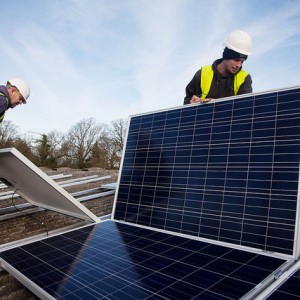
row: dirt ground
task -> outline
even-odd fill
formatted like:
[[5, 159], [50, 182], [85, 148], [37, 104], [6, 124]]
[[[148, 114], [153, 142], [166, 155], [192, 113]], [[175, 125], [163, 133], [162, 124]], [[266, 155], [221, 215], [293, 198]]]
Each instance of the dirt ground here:
[[[0, 247], [8, 243], [12, 243], [38, 235], [46, 235], [48, 230], [50, 234], [54, 230], [60, 230], [68, 226], [79, 226], [84, 223], [82, 220], [52, 211], [45, 210], [31, 214], [12, 218], [0, 221]], [[99, 187], [102, 184], [116, 182], [118, 175], [118, 171], [114, 170], [106, 170], [98, 168], [94, 168], [87, 170], [77, 170], [66, 168], [61, 168], [56, 170], [42, 169], [48, 176], [59, 174], [72, 174], [72, 177], [58, 180], [55, 182], [94, 175], [100, 177], [107, 176], [111, 176], [111, 179], [67, 187], [63, 188], [70, 193]], [[0, 300], [33, 300], [39, 299], [9, 274], [4, 270], [0, 268]], [[81, 203], [94, 213], [98, 217], [110, 214], [112, 210], [114, 195], [110, 195], [105, 197], [87, 201]], [[11, 213], [17, 212], [15, 206], [27, 202], [20, 197], [12, 203], [12, 199], [4, 200], [0, 200], [0, 209], [3, 208], [11, 207]]]

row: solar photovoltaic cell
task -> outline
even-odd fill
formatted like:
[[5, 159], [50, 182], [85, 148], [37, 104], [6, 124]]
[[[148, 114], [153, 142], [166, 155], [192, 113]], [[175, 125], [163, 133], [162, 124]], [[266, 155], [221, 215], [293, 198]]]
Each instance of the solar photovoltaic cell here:
[[114, 219], [161, 229], [279, 253], [293, 255], [297, 206], [299, 171], [299, 146], [300, 88], [250, 95], [243, 97], [211, 102], [204, 105], [188, 105], [171, 110], [151, 113], [131, 117], [116, 198]]
[[126, 224], [122, 224], [112, 221], [106, 221], [99, 224], [89, 226], [9, 250], [1, 253], [2, 264], [8, 265], [22, 274], [33, 284], [43, 290], [45, 299], [180, 299], [239, 299], [250, 291], [265, 278], [273, 274], [286, 262], [282, 259], [270, 257], [222, 246], [216, 245]]

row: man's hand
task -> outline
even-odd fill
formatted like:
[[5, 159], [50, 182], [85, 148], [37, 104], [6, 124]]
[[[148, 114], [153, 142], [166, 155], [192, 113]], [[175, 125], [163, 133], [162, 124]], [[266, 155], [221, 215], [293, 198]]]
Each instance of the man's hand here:
[[194, 94], [190, 101], [191, 105], [193, 103], [206, 103], [210, 101], [211, 100], [213, 99], [211, 98], [206, 98], [204, 99], [199, 97], [195, 95]]

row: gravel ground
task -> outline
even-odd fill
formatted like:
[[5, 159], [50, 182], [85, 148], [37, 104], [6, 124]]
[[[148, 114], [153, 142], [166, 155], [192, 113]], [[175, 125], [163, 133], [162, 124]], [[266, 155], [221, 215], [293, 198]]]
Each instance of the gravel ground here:
[[[79, 226], [84, 223], [82, 220], [48, 210], [45, 210], [28, 215], [25, 215], [1, 221], [0, 222], [0, 243], [3, 247], [3, 244], [17, 242], [23, 239], [29, 238], [38, 235], [45, 235], [54, 230], [59, 230], [68, 226]], [[101, 176], [111, 176], [109, 180], [95, 182], [77, 186], [65, 187], [65, 190], [70, 193], [95, 188], [101, 184], [117, 182], [118, 171], [114, 170], [106, 170], [98, 168], [92, 168], [85, 171], [66, 168], [62, 168], [55, 170], [42, 169], [48, 176], [59, 174], [72, 174], [72, 177], [58, 180], [55, 182], [94, 175]], [[32, 300], [39, 299], [3, 269], [0, 269], [0, 300]], [[111, 214], [114, 196], [112, 195], [103, 198], [99, 198], [81, 203], [85, 206], [98, 217], [109, 214]], [[15, 200], [9, 199], [0, 201], [0, 208], [12, 207], [11, 214], [17, 210], [12, 206], [27, 202], [20, 198]]]

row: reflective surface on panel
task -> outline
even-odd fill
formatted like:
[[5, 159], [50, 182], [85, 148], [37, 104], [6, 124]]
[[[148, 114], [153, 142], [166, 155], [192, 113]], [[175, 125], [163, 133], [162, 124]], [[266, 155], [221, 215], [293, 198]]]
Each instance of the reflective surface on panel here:
[[120, 224], [113, 221], [106, 221], [97, 225], [93, 225], [26, 245], [0, 253], [2, 259], [25, 276], [32, 282], [36, 284], [48, 294], [57, 299], [193, 299], [237, 299], [243, 296], [284, 263], [284, 260], [255, 254], [181, 237], [128, 225]]

